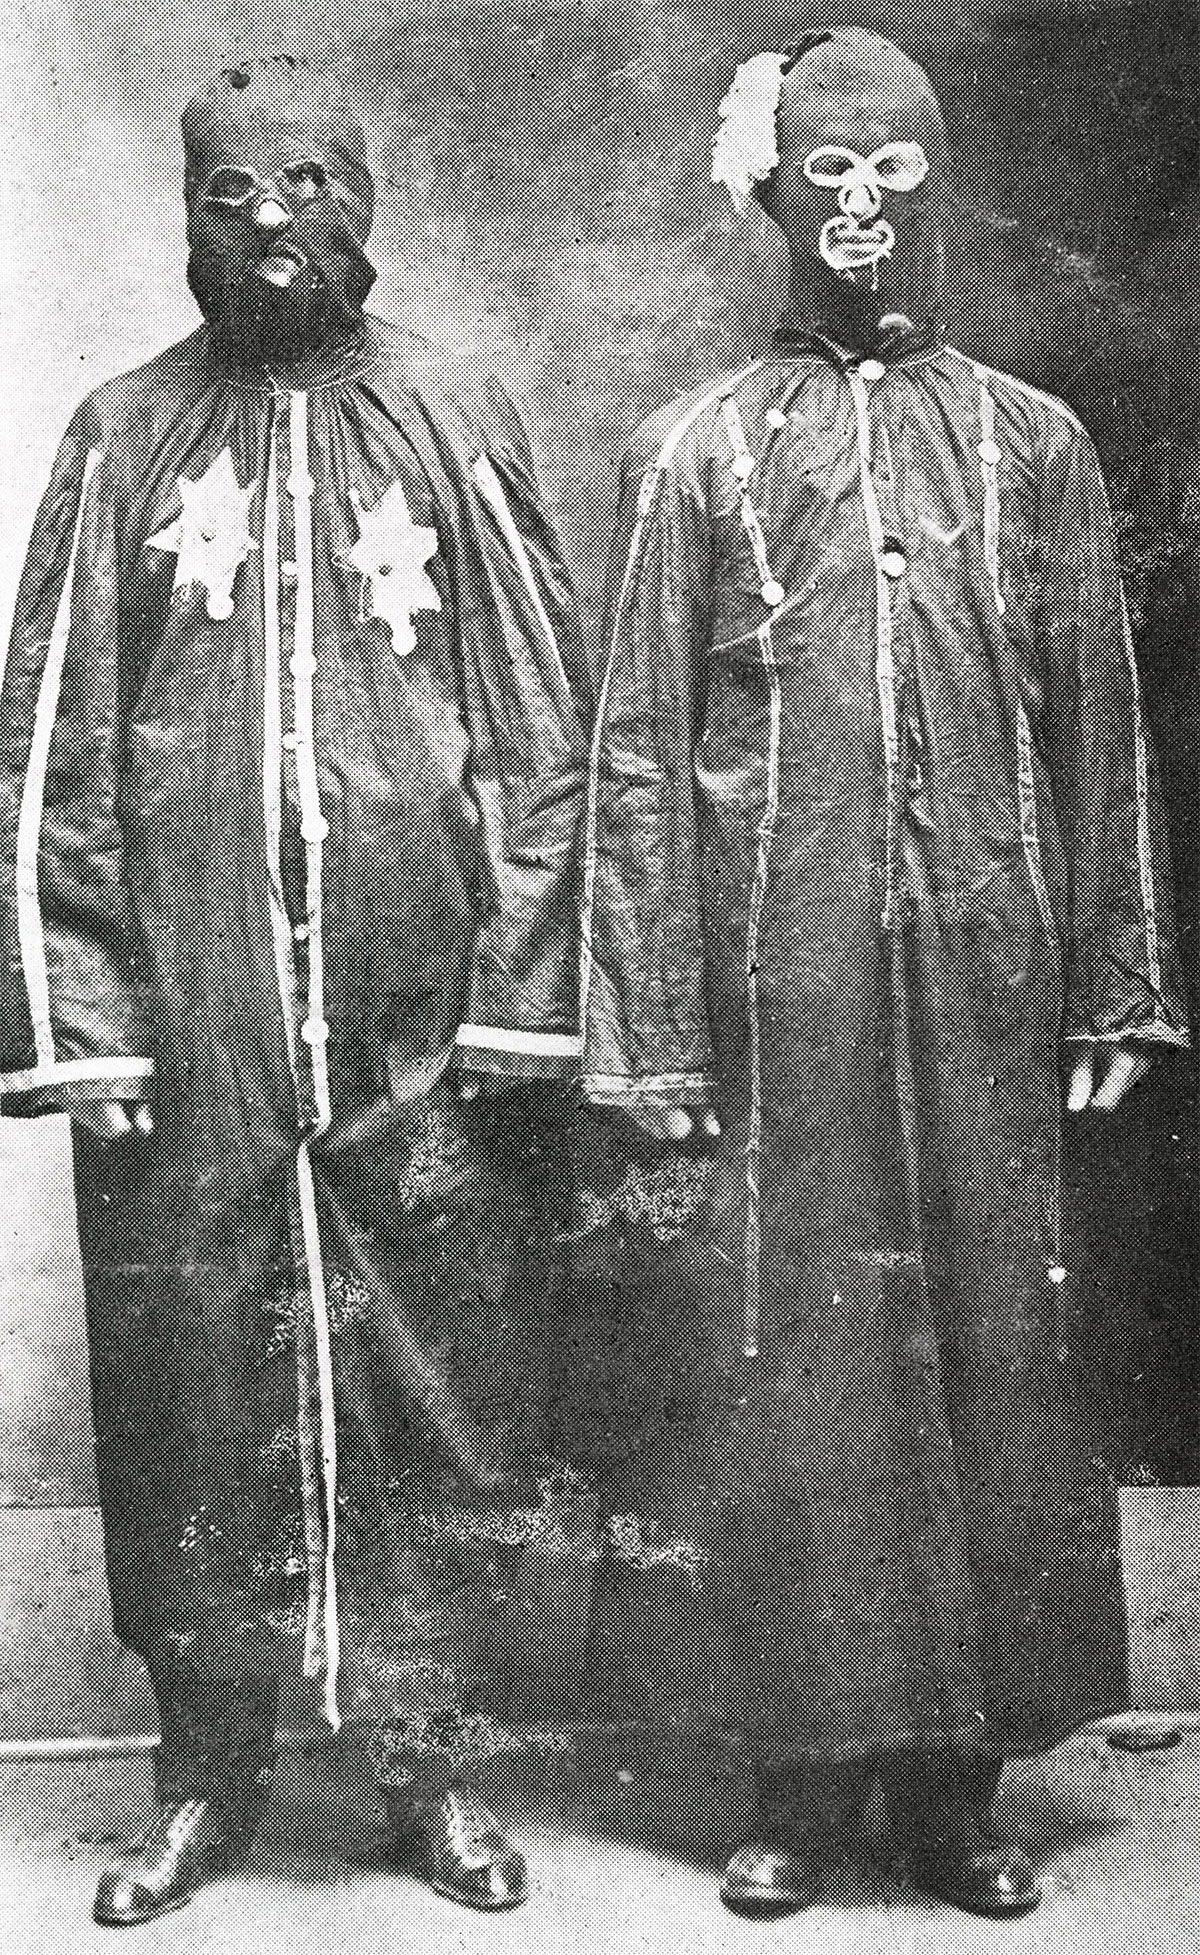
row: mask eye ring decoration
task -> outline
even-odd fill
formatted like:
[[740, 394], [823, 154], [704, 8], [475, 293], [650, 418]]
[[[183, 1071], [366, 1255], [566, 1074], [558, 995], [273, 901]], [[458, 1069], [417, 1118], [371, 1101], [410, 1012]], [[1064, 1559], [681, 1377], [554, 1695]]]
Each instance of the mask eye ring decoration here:
[[835, 146], [822, 146], [810, 153], [804, 164], [804, 174], [809, 181], [824, 187], [839, 187], [852, 172], [861, 172], [867, 161], [851, 150]]
[[862, 157], [855, 151], [837, 146], [822, 146], [811, 152], [804, 164], [804, 174], [812, 183], [825, 187], [843, 187], [850, 176], [870, 183], [877, 188], [906, 193], [918, 187], [928, 173], [928, 162], [922, 147], [914, 142], [893, 142], [883, 146], [868, 157]]
[[243, 211], [260, 195], [274, 196], [282, 193], [291, 204], [302, 206], [310, 203], [328, 187], [329, 179], [324, 166], [315, 159], [301, 156], [285, 165], [270, 179], [260, 178], [253, 170], [235, 165], [221, 165], [212, 171], [201, 192], [199, 202], [211, 208], [232, 211]]

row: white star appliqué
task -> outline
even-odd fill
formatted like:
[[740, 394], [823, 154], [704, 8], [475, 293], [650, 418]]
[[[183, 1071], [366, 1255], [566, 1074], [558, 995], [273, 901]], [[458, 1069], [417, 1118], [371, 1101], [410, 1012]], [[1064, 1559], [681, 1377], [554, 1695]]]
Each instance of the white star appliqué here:
[[438, 552], [437, 530], [414, 524], [399, 480], [390, 487], [373, 510], [364, 510], [357, 490], [350, 493], [360, 537], [348, 554], [350, 563], [363, 576], [362, 615], [379, 618], [387, 625], [397, 657], [409, 656], [416, 648], [416, 636], [411, 619], [416, 611], [441, 611], [441, 597], [424, 568]]
[[198, 480], [178, 479], [183, 511], [174, 523], [147, 540], [146, 546], [178, 554], [174, 586], [176, 592], [201, 584], [207, 592], [207, 614], [214, 620], [228, 619], [234, 611], [232, 588], [238, 569], [251, 549], [258, 548], [246, 524], [254, 485], [243, 489], [239, 486], [228, 446]]

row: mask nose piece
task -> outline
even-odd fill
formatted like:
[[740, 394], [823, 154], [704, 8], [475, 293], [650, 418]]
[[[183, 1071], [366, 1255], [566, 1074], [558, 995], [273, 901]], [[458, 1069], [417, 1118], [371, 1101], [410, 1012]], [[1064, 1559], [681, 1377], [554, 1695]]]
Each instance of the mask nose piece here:
[[839, 194], [839, 205], [844, 215], [858, 222], [874, 218], [880, 212], [882, 200], [878, 190], [870, 182], [859, 179], [852, 180], [843, 187]]
[[291, 212], [275, 198], [267, 197], [257, 207], [254, 214], [254, 222], [261, 233], [271, 235], [286, 227], [291, 221]]

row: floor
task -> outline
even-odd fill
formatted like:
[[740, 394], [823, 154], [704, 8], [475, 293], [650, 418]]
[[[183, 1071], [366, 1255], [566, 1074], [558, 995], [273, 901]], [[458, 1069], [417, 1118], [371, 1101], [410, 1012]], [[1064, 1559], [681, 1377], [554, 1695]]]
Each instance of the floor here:
[[[511, 1915], [484, 1918], [453, 1906], [383, 1864], [363, 1760], [351, 1743], [330, 1739], [289, 1750], [280, 1764], [272, 1812], [246, 1863], [180, 1911], [135, 1932], [137, 1955], [324, 1955], [413, 1949], [438, 1955], [578, 1955], [791, 1950], [833, 1955], [962, 1955], [990, 1948], [1030, 1955], [1200, 1955], [1200, 1730], [1175, 1747], [1134, 1756], [1113, 1750], [1101, 1732], [1083, 1733], [1046, 1759], [1010, 1768], [1001, 1790], [1001, 1813], [1043, 1871], [1047, 1897], [1038, 1912], [1019, 1923], [995, 1924], [958, 1915], [916, 1897], [886, 1871], [879, 1846], [831, 1870], [823, 1903], [786, 1922], [760, 1926], [735, 1920], [715, 1900], [715, 1868], [746, 1817], [746, 1787], [727, 1773], [680, 1772], [669, 1762], [603, 1757], [558, 1761], [536, 1786], [494, 1786], [490, 1794], [526, 1845], [536, 1885], [529, 1906]], [[0, 1945], [5, 1955], [112, 1955], [115, 1937], [89, 1920], [94, 1883], [114, 1841], [134, 1830], [150, 1802], [150, 1771], [145, 1758], [86, 1764], [5, 1764], [0, 1775]]]

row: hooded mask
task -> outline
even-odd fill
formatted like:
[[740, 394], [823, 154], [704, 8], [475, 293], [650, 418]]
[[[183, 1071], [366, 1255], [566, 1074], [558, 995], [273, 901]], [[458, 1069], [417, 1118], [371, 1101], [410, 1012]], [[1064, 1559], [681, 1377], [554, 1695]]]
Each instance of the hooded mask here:
[[183, 115], [189, 255], [188, 282], [223, 354], [241, 364], [286, 364], [336, 344], [355, 332], [375, 274], [363, 250], [373, 219], [374, 189], [365, 161], [366, 141], [334, 78], [309, 71], [290, 57], [275, 57], [223, 70], [206, 91], [189, 104]]
[[863, 30], [841, 29], [816, 36], [788, 54], [759, 56], [739, 69], [721, 110], [722, 122], [714, 150], [714, 181], [725, 184], [740, 209], [753, 195], [786, 236], [792, 255], [792, 298], [788, 335], [815, 336], [861, 353], [899, 352], [929, 341], [939, 334], [945, 270], [945, 207], [948, 184], [945, 131], [938, 105], [926, 75], [891, 43]]

